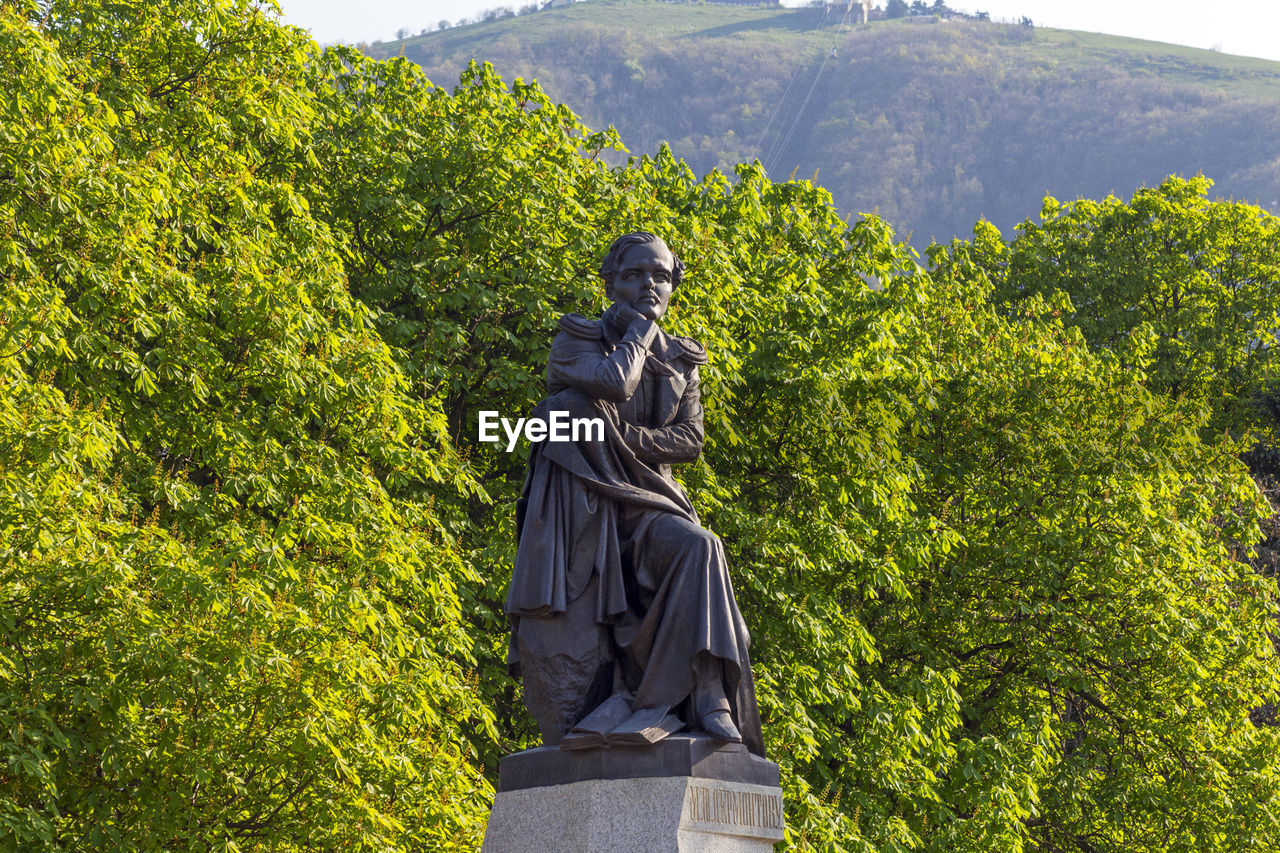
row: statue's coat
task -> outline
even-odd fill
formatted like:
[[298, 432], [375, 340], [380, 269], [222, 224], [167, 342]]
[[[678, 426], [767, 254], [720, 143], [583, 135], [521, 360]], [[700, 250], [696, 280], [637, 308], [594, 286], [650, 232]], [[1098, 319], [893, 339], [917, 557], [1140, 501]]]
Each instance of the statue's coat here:
[[[617, 655], [619, 680], [634, 696], [634, 707], [678, 707], [694, 687], [693, 657], [707, 653], [720, 660], [731, 711], [748, 748], [763, 756], [763, 745], [748, 652], [749, 637], [734, 597], [722, 544], [700, 525], [690, 500], [671, 475], [671, 464], [696, 460], [703, 442], [703, 412], [699, 396], [698, 366], [707, 362], [706, 352], [693, 340], [665, 335], [653, 322], [632, 324], [624, 337], [616, 338], [607, 324], [567, 314], [552, 345], [547, 370], [548, 396], [531, 414], [548, 420], [551, 411], [567, 411], [570, 418], [600, 418], [604, 423], [604, 441], [535, 443], [517, 512], [518, 550], [506, 607], [518, 638], [522, 622], [561, 615], [584, 594], [592, 595], [595, 622], [610, 626]], [[513, 641], [511, 664], [518, 668], [518, 644]]]

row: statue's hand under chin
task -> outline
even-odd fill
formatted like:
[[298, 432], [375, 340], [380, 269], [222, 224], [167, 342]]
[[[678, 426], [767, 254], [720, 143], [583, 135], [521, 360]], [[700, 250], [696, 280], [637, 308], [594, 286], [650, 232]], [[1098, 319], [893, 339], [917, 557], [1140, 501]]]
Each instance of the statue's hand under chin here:
[[624, 334], [635, 322], [647, 321], [651, 322], [656, 321], [659, 317], [649, 315], [628, 303], [619, 301], [611, 304], [602, 316], [602, 320], [610, 324], [619, 332]]

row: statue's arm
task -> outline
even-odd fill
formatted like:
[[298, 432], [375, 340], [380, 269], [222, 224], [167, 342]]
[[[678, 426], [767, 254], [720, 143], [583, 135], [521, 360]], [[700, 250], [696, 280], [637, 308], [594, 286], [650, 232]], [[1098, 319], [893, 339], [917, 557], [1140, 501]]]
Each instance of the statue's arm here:
[[595, 398], [617, 403], [625, 402], [633, 395], [642, 377], [647, 351], [657, 332], [657, 325], [648, 319], [632, 322], [626, 334], [613, 351], [606, 355], [601, 353], [599, 342], [563, 331], [553, 341], [548, 364], [549, 387], [560, 385], [571, 387]]
[[619, 424], [624, 441], [642, 461], [652, 464], [674, 464], [695, 461], [701, 452], [704, 438], [703, 408], [700, 401], [699, 378], [696, 366], [690, 374], [675, 417], [671, 423], [663, 427], [647, 428], [625, 423]]

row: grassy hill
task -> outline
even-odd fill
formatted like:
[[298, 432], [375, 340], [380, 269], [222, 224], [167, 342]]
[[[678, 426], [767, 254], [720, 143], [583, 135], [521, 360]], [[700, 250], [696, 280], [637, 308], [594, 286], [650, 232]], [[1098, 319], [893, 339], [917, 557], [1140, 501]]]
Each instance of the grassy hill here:
[[1037, 212], [1045, 192], [1060, 198], [1128, 193], [1172, 173], [1209, 175], [1220, 195], [1280, 209], [1280, 63], [1115, 36], [957, 20], [888, 20], [842, 27], [839, 12], [615, 0], [594, 1], [445, 31], [369, 48], [377, 56], [401, 54], [421, 65], [433, 81], [449, 86], [470, 59], [490, 61], [507, 78], [535, 79], [594, 126], [614, 125], [632, 152], [649, 152], [665, 141], [699, 173], [759, 157], [774, 178], [816, 175], [846, 213], [878, 210], [919, 245], [966, 234], [981, 216], [1006, 229]]

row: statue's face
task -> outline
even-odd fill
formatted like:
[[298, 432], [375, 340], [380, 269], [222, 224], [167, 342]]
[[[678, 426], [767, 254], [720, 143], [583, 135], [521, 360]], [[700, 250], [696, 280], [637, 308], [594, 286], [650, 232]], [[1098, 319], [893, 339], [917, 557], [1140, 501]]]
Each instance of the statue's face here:
[[606, 294], [612, 301], [630, 305], [644, 317], [655, 321], [661, 318], [667, 309], [673, 289], [674, 256], [663, 244], [640, 244], [629, 247], [623, 255], [617, 274], [606, 287]]

